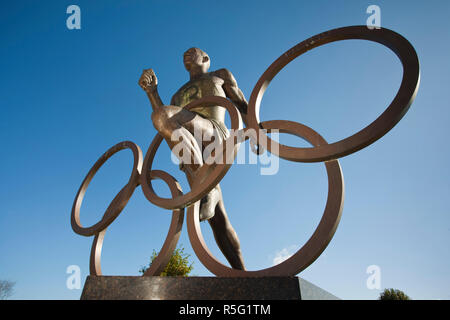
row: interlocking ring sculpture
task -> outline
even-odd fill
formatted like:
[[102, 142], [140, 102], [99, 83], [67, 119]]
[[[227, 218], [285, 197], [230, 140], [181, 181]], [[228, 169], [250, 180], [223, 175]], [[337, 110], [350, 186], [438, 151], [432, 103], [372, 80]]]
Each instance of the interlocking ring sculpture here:
[[[122, 142], [114, 146], [101, 156], [91, 169], [84, 180], [75, 198], [71, 214], [71, 224], [74, 231], [82, 236], [95, 236], [91, 250], [90, 267], [90, 275], [101, 275], [100, 256], [106, 228], [114, 221], [124, 208], [136, 188], [140, 185], [147, 199], [158, 207], [172, 210], [172, 218], [167, 237], [159, 253], [144, 276], [152, 276], [159, 275], [167, 264], [179, 238], [184, 218], [184, 208], [187, 207], [187, 222], [189, 238], [196, 254], [202, 263], [215, 275], [233, 277], [276, 276], [290, 276], [295, 275], [310, 265], [324, 250], [333, 236], [338, 225], [343, 207], [344, 191], [343, 178], [338, 158], [354, 153], [373, 143], [393, 128], [407, 112], [417, 93], [420, 79], [419, 61], [413, 46], [403, 37], [397, 33], [385, 28], [370, 30], [365, 26], [352, 26], [331, 30], [314, 36], [292, 47], [271, 64], [258, 81], [252, 92], [248, 106], [248, 127], [243, 129], [240, 115], [234, 104], [225, 98], [213, 96], [202, 98], [189, 104], [186, 108], [193, 108], [201, 104], [211, 103], [225, 107], [230, 115], [232, 129], [241, 131], [243, 137], [249, 138], [245, 133], [249, 129], [257, 130], [264, 129], [269, 132], [274, 129], [300, 137], [310, 142], [313, 148], [298, 148], [279, 144], [269, 138], [262, 139], [257, 135], [257, 143], [271, 152], [284, 159], [299, 162], [324, 162], [328, 177], [328, 197], [323, 216], [316, 230], [310, 238], [293, 256], [279, 264], [266, 269], [255, 271], [248, 271], [233, 269], [224, 265], [213, 256], [206, 246], [201, 232], [199, 220], [199, 200], [218, 184], [232, 165], [228, 162], [205, 161], [196, 180], [188, 193], [183, 193], [180, 186], [173, 176], [163, 171], [152, 169], [152, 164], [157, 150], [163, 139], [159, 134], [155, 136], [144, 159], [140, 148], [132, 142]], [[403, 78], [398, 92], [392, 102], [380, 116], [364, 129], [342, 140], [329, 144], [314, 130], [300, 123], [283, 120], [259, 122], [259, 111], [262, 97], [270, 82], [285, 66], [305, 52], [328, 43], [348, 39], [359, 39], [377, 42], [391, 49], [399, 58], [403, 67]], [[125, 148], [131, 149], [134, 156], [134, 162], [129, 181], [111, 202], [101, 220], [90, 227], [83, 227], [80, 222], [80, 208], [86, 189], [97, 171], [112, 155]], [[218, 157], [222, 155], [235, 157], [241, 140], [235, 135], [223, 141], [219, 153], [213, 156]], [[173, 198], [160, 198], [154, 191], [151, 182], [156, 179], [162, 179], [169, 187]], [[234, 146], [227, 150], [228, 145]]]

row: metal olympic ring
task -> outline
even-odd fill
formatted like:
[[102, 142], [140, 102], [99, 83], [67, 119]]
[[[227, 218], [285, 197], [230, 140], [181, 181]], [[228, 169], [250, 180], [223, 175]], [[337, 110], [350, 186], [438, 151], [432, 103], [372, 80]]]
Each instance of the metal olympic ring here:
[[[183, 224], [184, 218], [184, 208], [182, 209], [173, 210], [171, 222], [166, 239], [161, 249], [158, 254], [152, 262], [150, 266], [142, 276], [158, 276], [164, 269], [168, 263], [175, 248], [178, 242]], [[90, 258], [90, 275], [98, 276], [102, 275], [101, 266], [101, 255], [104, 237], [107, 228], [96, 234], [92, 244]], [[153, 170], [149, 175], [149, 179], [153, 180], [156, 179], [161, 179], [169, 186], [172, 196], [176, 196], [182, 194], [181, 187], [174, 177], [166, 172], [158, 170]]]
[[302, 148], [286, 146], [273, 141], [267, 136], [267, 140], [258, 138], [258, 142], [264, 147], [270, 146], [279, 151], [273, 153], [287, 160], [301, 162], [319, 162], [339, 158], [353, 153], [362, 149], [376, 141], [393, 128], [408, 110], [416, 96], [420, 80], [420, 69], [417, 54], [410, 42], [399, 34], [391, 30], [383, 28], [370, 30], [365, 26], [350, 26], [327, 31], [314, 36], [296, 45], [287, 51], [271, 64], [258, 81], [252, 92], [248, 107], [248, 126], [256, 130], [260, 128], [259, 119], [260, 104], [264, 93], [272, 79], [290, 62], [302, 54], [312, 49], [331, 42], [352, 39], [370, 40], [381, 44], [392, 50], [398, 57], [402, 63], [403, 69], [403, 76], [400, 88], [392, 102], [382, 114], [368, 126], [351, 136], [334, 143], [317, 146], [313, 148]]
[[[219, 163], [213, 160], [225, 155], [226, 159], [235, 158], [239, 144], [235, 135], [232, 135], [221, 143], [218, 154], [212, 155], [206, 160], [204, 165], [199, 170], [198, 176], [199, 178], [192, 187], [190, 192], [170, 199], [157, 196], [150, 181], [149, 183], [143, 179], [147, 171], [151, 171], [155, 155], [163, 139], [158, 133], [150, 145], [145, 157], [143, 167], [141, 178], [141, 186], [144, 194], [150, 202], [162, 208], [169, 209], [174, 209], [188, 206], [200, 200], [220, 182], [232, 164], [227, 161]], [[189, 110], [198, 106], [212, 103], [226, 108], [229, 113], [231, 120], [231, 128], [234, 130], [240, 130], [242, 126], [241, 116], [232, 102], [222, 97], [216, 96], [208, 96], [192, 102], [188, 104], [185, 108]], [[227, 149], [227, 145], [233, 144], [233, 150]]]
[[[75, 198], [71, 214], [71, 221], [72, 229], [77, 233], [84, 236], [91, 236], [95, 234], [91, 249], [90, 260], [90, 275], [102, 275], [101, 268], [101, 253], [105, 234], [108, 226], [115, 220], [125, 207], [139, 183], [141, 174], [143, 158], [141, 149], [135, 144], [129, 141], [125, 141], [117, 144], [112, 147], [101, 156], [90, 170], [81, 185]], [[132, 172], [129, 181], [115, 197], [108, 207], [102, 219], [97, 223], [90, 227], [82, 227], [80, 221], [80, 209], [85, 193], [90, 182], [102, 165], [114, 154], [126, 148], [130, 148], [134, 156], [134, 163]], [[172, 219], [166, 239], [159, 253], [152, 263], [150, 267], [143, 275], [147, 276], [159, 275], [164, 269], [170, 259], [171, 255], [177, 244], [181, 231], [184, 219], [184, 209], [175, 209], [172, 213]], [[160, 179], [164, 181], [169, 187], [173, 197], [181, 195], [182, 191], [178, 182], [169, 174], [163, 171], [157, 170], [150, 171], [146, 177], [149, 180]]]
[[[277, 265], [264, 269], [256, 271], [249, 271], [233, 269], [224, 265], [211, 254], [204, 241], [201, 231], [199, 219], [199, 201], [188, 208], [187, 215], [187, 220], [188, 232], [191, 244], [197, 256], [205, 267], [216, 276], [241, 277], [278, 276], [293, 276], [300, 272], [310, 265], [323, 251], [331, 240], [336, 230], [339, 223], [343, 207], [344, 197], [344, 184], [342, 172], [338, 159], [325, 162], [328, 178], [328, 194], [327, 201], [324, 213], [318, 226], [313, 234], [303, 247], [298, 250], [294, 255]], [[296, 122], [281, 120], [262, 122], [263, 126], [268, 129], [277, 129], [281, 132], [293, 134], [306, 140], [314, 146], [326, 144], [327, 143], [317, 132], [306, 126]]]
[[[90, 170], [83, 181], [78, 191], [74, 201], [71, 213], [71, 221], [72, 229], [77, 233], [84, 236], [91, 236], [105, 229], [114, 221], [124, 208], [131, 197], [134, 191], [139, 184], [139, 178], [142, 166], [142, 150], [134, 143], [126, 140], [115, 145], [105, 152], [97, 161]], [[134, 162], [132, 172], [128, 182], [115, 197], [111, 202], [100, 221], [90, 227], [82, 227], [80, 220], [80, 210], [85, 193], [90, 182], [102, 165], [114, 154], [126, 148], [133, 150]]]

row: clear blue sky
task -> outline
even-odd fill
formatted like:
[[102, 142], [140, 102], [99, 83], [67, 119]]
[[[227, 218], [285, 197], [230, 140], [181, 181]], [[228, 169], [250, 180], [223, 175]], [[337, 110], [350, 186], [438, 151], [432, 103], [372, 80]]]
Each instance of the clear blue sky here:
[[[83, 283], [88, 273], [89, 252], [92, 239], [75, 235], [70, 226], [70, 212], [75, 194], [83, 178], [98, 157], [111, 146], [123, 140], [133, 140], [145, 151], [156, 132], [151, 123], [149, 102], [136, 83], [143, 68], [154, 68], [158, 76], [161, 97], [168, 104], [171, 96], [189, 77], [182, 65], [182, 54], [189, 47], [198, 46], [210, 54], [212, 70], [225, 67], [232, 71], [247, 98], [260, 75], [283, 52], [308, 37], [335, 27], [365, 24], [369, 4], [380, 5], [382, 26], [399, 32], [415, 46], [421, 63], [421, 85], [416, 100], [402, 121], [383, 138], [364, 150], [341, 159], [346, 186], [346, 198], [341, 222], [333, 239], [323, 254], [300, 276], [344, 299], [375, 299], [380, 291], [366, 288], [366, 267], [376, 264], [381, 268], [381, 286], [399, 288], [415, 299], [450, 299], [449, 250], [449, 168], [448, 127], [450, 116], [448, 105], [450, 33], [448, 23], [450, 5], [449, 1], [174, 1], [19, 1], [3, 2], [1, 6], [1, 81], [0, 86], [2, 154], [0, 161], [0, 278], [16, 281], [15, 299], [78, 299], [82, 291], [66, 289], [67, 265], [80, 265]], [[328, 45], [309, 52], [288, 66], [271, 84], [263, 99], [261, 116], [263, 120], [290, 119], [309, 125], [331, 142], [348, 136], [367, 125], [381, 113], [394, 97], [401, 80], [402, 68], [396, 56], [381, 45], [360, 41], [346, 41]], [[304, 244], [316, 227], [325, 206], [327, 183], [323, 164], [304, 164], [281, 161], [278, 175], [260, 176], [258, 165], [234, 165], [222, 182], [227, 210], [240, 238], [248, 269], [268, 268], [281, 250], [290, 253]], [[160, 249], [167, 230], [171, 215], [146, 201], [138, 188], [129, 204], [107, 231], [103, 253], [103, 272], [108, 275], [137, 275], [140, 267], [147, 263], [153, 249]], [[91, 184], [82, 207], [82, 223], [88, 225], [98, 221], [112, 198], [128, 179], [132, 161], [131, 151], [122, 151], [102, 168]], [[66, 9], [72, 3], [81, 7], [81, 30], [67, 30]], [[182, 176], [171, 162], [167, 148], [161, 148], [155, 167], [167, 170], [181, 180]], [[194, 275], [211, 275], [195, 257], [188, 239], [185, 224], [180, 242], [194, 258]], [[208, 225], [201, 225], [211, 251], [221, 258]], [[281, 142], [301, 146], [305, 143], [282, 135]], [[161, 183], [159, 192], [164, 196], [168, 192]]]

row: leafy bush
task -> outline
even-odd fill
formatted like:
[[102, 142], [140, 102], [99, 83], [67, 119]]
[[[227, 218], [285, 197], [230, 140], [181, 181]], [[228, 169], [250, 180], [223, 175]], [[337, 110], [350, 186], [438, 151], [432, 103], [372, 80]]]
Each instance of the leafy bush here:
[[380, 295], [379, 300], [411, 300], [409, 296], [408, 296], [402, 291], [397, 289], [389, 288], [390, 289], [385, 289]]
[[[185, 277], [189, 275], [193, 268], [193, 262], [189, 263], [189, 259], [190, 255], [184, 253], [184, 248], [179, 248], [175, 249], [166, 267], [160, 275], [161, 276], [180, 276]], [[158, 254], [154, 249], [150, 259], [150, 263], [148, 267], [144, 266], [138, 271], [143, 274], [144, 274], [151, 265], [154, 260]]]

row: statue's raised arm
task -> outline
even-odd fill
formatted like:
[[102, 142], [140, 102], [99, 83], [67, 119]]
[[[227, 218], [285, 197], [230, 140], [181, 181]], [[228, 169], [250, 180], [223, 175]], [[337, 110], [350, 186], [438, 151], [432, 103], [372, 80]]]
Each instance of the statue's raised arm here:
[[159, 95], [157, 88], [158, 81], [155, 73], [153, 69], [144, 69], [142, 74], [138, 82], [139, 86], [146, 92], [151, 104], [154, 111], [160, 108], [164, 105]]

